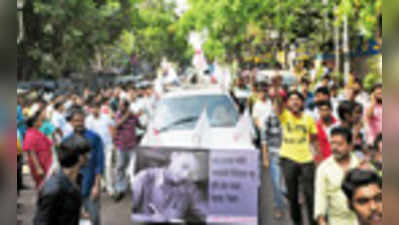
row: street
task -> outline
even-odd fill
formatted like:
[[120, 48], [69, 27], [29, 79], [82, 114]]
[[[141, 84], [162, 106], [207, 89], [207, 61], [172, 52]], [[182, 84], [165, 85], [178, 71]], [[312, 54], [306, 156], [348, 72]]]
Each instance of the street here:
[[[116, 203], [109, 197], [104, 194], [103, 193], [102, 198], [101, 212], [103, 225], [126, 225], [131, 224], [129, 217], [130, 217], [131, 201], [130, 196], [125, 197], [122, 201]], [[268, 178], [269, 174], [267, 173], [263, 174], [262, 180], [264, 189], [262, 192], [261, 213], [262, 214], [260, 224], [263, 225], [292, 225], [288, 218], [288, 212], [286, 209], [284, 219], [278, 221], [273, 219], [273, 208], [272, 204], [273, 200], [273, 193], [270, 180]], [[17, 213], [17, 218], [23, 221], [22, 225], [29, 225], [33, 224], [33, 219], [36, 201], [36, 192], [33, 188], [33, 182], [29, 174], [24, 174], [24, 183], [30, 188], [27, 190], [22, 190], [19, 202], [23, 204], [23, 208]]]
[[17, 46], [16, 68], [17, 86], [16, 111], [5, 110], [1, 115], [16, 114], [16, 132], [10, 124], [3, 124], [7, 141], [16, 135], [17, 171], [17, 225], [143, 225], [150, 224], [273, 225], [300, 225], [327, 224], [350, 225], [382, 225], [383, 124], [382, 33], [382, 0], [291, 1], [269, 0], [179, 0], [39, 1], [17, 0]]

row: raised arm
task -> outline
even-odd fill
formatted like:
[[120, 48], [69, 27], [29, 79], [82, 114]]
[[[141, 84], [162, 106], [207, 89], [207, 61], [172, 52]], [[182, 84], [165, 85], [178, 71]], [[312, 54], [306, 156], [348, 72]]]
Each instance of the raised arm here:
[[273, 107], [277, 115], [279, 116], [283, 113], [284, 109], [284, 102], [283, 98], [280, 94], [280, 85], [281, 85], [279, 80], [281, 76], [282, 75], [278, 75], [272, 78], [272, 88], [275, 94], [273, 102]]

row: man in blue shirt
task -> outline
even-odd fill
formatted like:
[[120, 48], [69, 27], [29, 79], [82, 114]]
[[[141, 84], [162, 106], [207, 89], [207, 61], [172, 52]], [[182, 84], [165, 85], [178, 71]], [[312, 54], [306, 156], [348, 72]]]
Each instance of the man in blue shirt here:
[[309, 90], [310, 88], [310, 84], [311, 84], [309, 80], [308, 79], [303, 77], [300, 82], [301, 86], [301, 88], [300, 92], [304, 95], [305, 99], [304, 105], [306, 109], [311, 109], [313, 106], [314, 108], [314, 97], [313, 93]]
[[[100, 225], [100, 205], [101, 183], [101, 179], [104, 169], [104, 160], [103, 143], [99, 135], [92, 131], [86, 129], [84, 123], [85, 119], [85, 115], [82, 109], [76, 109], [71, 112], [70, 122], [74, 130], [73, 134], [70, 137], [74, 135], [80, 135], [85, 137], [89, 141], [91, 148], [88, 163], [81, 171], [82, 178], [81, 183], [81, 195], [83, 202], [84, 217], [86, 213], [93, 225]], [[65, 138], [68, 139], [69, 137]]]

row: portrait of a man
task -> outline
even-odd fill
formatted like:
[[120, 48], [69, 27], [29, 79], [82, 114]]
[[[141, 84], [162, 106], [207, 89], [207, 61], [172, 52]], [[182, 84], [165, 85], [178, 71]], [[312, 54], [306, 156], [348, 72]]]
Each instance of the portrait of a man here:
[[200, 169], [200, 164], [194, 153], [188, 152], [171, 152], [167, 165], [160, 167], [153, 167], [144, 169], [138, 172], [132, 181], [133, 203], [133, 219], [154, 222], [204, 222], [206, 218], [207, 207], [208, 207], [206, 194], [193, 178], [194, 178]]

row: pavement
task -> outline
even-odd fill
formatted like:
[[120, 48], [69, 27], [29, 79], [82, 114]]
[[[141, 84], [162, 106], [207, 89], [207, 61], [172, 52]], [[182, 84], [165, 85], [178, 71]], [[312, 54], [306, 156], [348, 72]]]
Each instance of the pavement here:
[[[109, 197], [105, 194], [102, 194], [101, 199], [101, 205], [102, 225], [130, 225], [134, 224], [130, 220], [131, 202], [131, 198], [128, 194], [121, 202], [116, 203]], [[288, 211], [286, 209], [284, 218], [280, 220], [275, 220], [273, 217], [273, 194], [270, 177], [267, 170], [262, 176], [262, 186], [260, 202], [259, 223], [261, 225], [292, 225], [289, 219]], [[25, 170], [24, 177], [24, 184], [28, 186], [28, 189], [22, 191], [18, 202], [23, 204], [22, 209], [17, 212], [17, 218], [22, 221], [22, 225], [32, 225], [35, 208], [37, 193], [34, 188], [33, 182], [29, 174]]]

